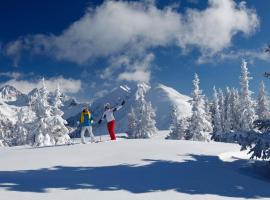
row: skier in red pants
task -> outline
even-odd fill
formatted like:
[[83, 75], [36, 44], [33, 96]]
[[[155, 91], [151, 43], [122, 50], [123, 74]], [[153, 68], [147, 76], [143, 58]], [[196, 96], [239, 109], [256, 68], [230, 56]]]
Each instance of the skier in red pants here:
[[125, 101], [123, 101], [120, 106], [114, 108], [108, 103], [105, 104], [104, 108], [105, 110], [102, 117], [98, 122], [100, 125], [102, 121], [105, 117], [106, 118], [107, 124], [107, 128], [110, 135], [111, 140], [116, 140], [116, 136], [114, 131], [115, 127], [115, 121], [114, 112], [120, 110], [123, 106], [125, 103]]

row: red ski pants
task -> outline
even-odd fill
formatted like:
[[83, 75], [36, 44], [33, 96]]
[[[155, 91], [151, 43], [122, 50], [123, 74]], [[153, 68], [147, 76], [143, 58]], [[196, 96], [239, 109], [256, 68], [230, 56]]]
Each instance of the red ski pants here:
[[114, 133], [115, 124], [115, 120], [111, 121], [107, 123], [107, 128], [111, 138], [111, 140], [116, 140], [115, 131]]

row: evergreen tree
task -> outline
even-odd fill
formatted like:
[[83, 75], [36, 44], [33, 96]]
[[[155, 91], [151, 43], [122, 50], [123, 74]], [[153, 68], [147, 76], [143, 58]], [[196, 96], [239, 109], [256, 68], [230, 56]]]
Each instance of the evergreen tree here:
[[16, 140], [14, 145], [23, 145], [28, 143], [27, 138], [28, 140], [28, 131], [26, 127], [25, 120], [24, 111], [22, 107], [17, 114], [17, 117], [18, 119], [16, 123], [13, 131], [15, 136], [16, 136]]
[[10, 146], [14, 145], [14, 135], [12, 129], [14, 125], [7, 117], [0, 112], [0, 141], [2, 146]]
[[268, 96], [265, 89], [265, 85], [263, 81], [260, 84], [259, 93], [257, 101], [257, 111], [258, 119], [261, 120], [265, 120], [270, 118], [270, 114], [269, 105], [270, 107]]
[[42, 82], [42, 86], [39, 90], [38, 92], [38, 96], [35, 103], [34, 104], [34, 110], [38, 118], [45, 118], [49, 116], [51, 116], [51, 109], [52, 109], [48, 102], [48, 91], [45, 85], [45, 81], [43, 77]]
[[136, 121], [137, 121], [135, 113], [133, 108], [132, 106], [131, 111], [128, 115], [128, 128], [127, 133], [129, 138], [136, 138], [137, 134], [137, 126]]
[[65, 144], [70, 143], [70, 139], [69, 134], [68, 136], [69, 131], [66, 126], [67, 122], [67, 121], [62, 118], [64, 112], [60, 110], [60, 107], [63, 106], [62, 99], [62, 94], [58, 85], [57, 89], [56, 89], [54, 97], [52, 103], [53, 103], [52, 110], [52, 114], [53, 114], [49, 121], [50, 125], [52, 128], [51, 132], [55, 139], [57, 145], [58, 144]]
[[155, 125], [156, 123], [154, 117], [155, 119], [155, 112], [153, 108], [152, 107], [151, 102], [147, 102], [145, 99], [145, 94], [147, 90], [150, 87], [145, 84], [138, 84], [138, 89], [136, 93], [136, 104], [134, 110], [134, 111], [136, 118], [136, 131], [134, 131], [135, 135], [133, 133], [133, 138], [149, 138], [154, 135], [157, 131], [157, 129]]
[[59, 108], [61, 105], [60, 101], [61, 101], [59, 93], [60, 93], [59, 88], [58, 89], [55, 96], [53, 106], [50, 106], [48, 102], [48, 91], [45, 85], [44, 78], [43, 80], [43, 84], [42, 88], [38, 91], [38, 97], [34, 105], [34, 109], [36, 112], [37, 119], [34, 123], [34, 127], [37, 127], [33, 129], [34, 141], [34, 146], [45, 146], [59, 144], [66, 144], [70, 143], [70, 138], [68, 134], [69, 131], [65, 125], [68, 122], [62, 118], [63, 112]]
[[205, 110], [207, 121], [209, 122], [209, 126], [208, 127], [207, 132], [211, 133], [213, 132], [213, 128], [212, 121], [213, 121], [211, 111], [211, 104], [209, 100], [206, 96], [204, 96], [205, 106]]
[[219, 108], [220, 112], [221, 124], [222, 132], [224, 132], [225, 116], [225, 106], [224, 101], [225, 101], [223, 92], [220, 88], [218, 91], [218, 96]]
[[221, 119], [219, 103], [218, 94], [216, 89], [214, 86], [213, 91], [214, 91], [213, 96], [213, 105], [214, 109], [213, 124], [214, 127], [213, 130], [214, 135], [218, 135], [222, 133], [223, 131], [221, 123]]
[[189, 126], [187, 138], [193, 140], [204, 141], [208, 140], [209, 134], [208, 130], [210, 129], [211, 125], [207, 118], [207, 115], [205, 111], [205, 105], [204, 98], [202, 94], [202, 92], [199, 87], [199, 78], [197, 74], [196, 73], [193, 82], [192, 104], [192, 114], [191, 121]]
[[51, 115], [51, 107], [48, 102], [48, 91], [45, 85], [45, 81], [43, 77], [42, 82], [42, 86], [39, 90], [38, 92], [38, 96], [34, 104], [33, 108], [36, 114], [37, 118], [35, 122], [33, 124], [34, 129], [32, 129], [32, 133], [34, 138], [34, 146], [39, 146], [54, 145], [55, 141], [49, 136], [49, 132], [47, 124], [47, 120]]
[[241, 71], [240, 82], [241, 86], [240, 101], [240, 108], [241, 116], [240, 114], [241, 126], [241, 131], [248, 131], [252, 130], [253, 126], [253, 123], [256, 117], [255, 113], [254, 104], [254, 103], [251, 97], [252, 93], [249, 89], [249, 80], [253, 79], [251, 78], [253, 77], [249, 77], [249, 74], [247, 66], [247, 62], [244, 60], [243, 59], [241, 66]]
[[55, 89], [54, 95], [52, 101], [52, 114], [54, 115], [58, 115], [62, 116], [64, 114], [63, 111], [60, 110], [60, 109], [63, 105], [62, 98], [62, 94], [59, 86], [58, 84], [56, 91]]
[[186, 133], [186, 129], [187, 131], [188, 125], [186, 119], [183, 118], [181, 119], [178, 118], [179, 114], [178, 114], [176, 106], [173, 106], [172, 112], [171, 116], [172, 122], [169, 135], [167, 138], [169, 139], [173, 139], [178, 140], [185, 139]]
[[224, 100], [225, 113], [224, 130], [225, 133], [227, 133], [231, 131], [232, 129], [232, 108], [231, 95], [231, 91], [227, 86], [226, 90], [225, 101]]
[[231, 98], [230, 103], [231, 101], [232, 118], [232, 130], [236, 131], [240, 130], [241, 124], [240, 118], [241, 114], [240, 107], [240, 100], [239, 93], [237, 89], [233, 88], [231, 92]]

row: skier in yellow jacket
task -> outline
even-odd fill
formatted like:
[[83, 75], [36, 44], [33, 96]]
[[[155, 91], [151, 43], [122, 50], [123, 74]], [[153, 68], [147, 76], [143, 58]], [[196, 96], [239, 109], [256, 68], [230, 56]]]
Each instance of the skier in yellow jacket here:
[[85, 136], [85, 133], [86, 129], [89, 133], [90, 134], [91, 142], [96, 142], [94, 135], [92, 131], [93, 116], [91, 114], [88, 109], [88, 107], [85, 107], [82, 112], [81, 115], [80, 119], [80, 123], [82, 127], [81, 128], [81, 142], [84, 144], [86, 144], [85, 138], [84, 134]]

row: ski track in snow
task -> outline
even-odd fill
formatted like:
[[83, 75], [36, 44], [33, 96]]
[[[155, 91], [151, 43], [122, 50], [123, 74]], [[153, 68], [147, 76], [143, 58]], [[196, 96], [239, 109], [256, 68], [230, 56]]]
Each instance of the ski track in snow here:
[[[234, 144], [227, 144], [223, 143], [165, 140], [167, 131], [162, 131], [151, 139], [143, 139], [131, 140], [125, 139], [125, 134], [118, 134], [118, 141], [107, 141], [108, 136], [101, 136], [104, 142], [64, 146], [37, 148], [30, 148], [26, 146], [0, 148], [0, 200], [33, 200], [40, 199], [56, 200], [61, 199], [70, 200], [99, 199], [122, 200], [138, 199], [151, 200], [176, 200], [181, 199], [185, 200], [194, 199], [204, 200], [221, 199], [270, 199], [269, 183], [269, 168], [261, 161], [250, 161], [244, 152], [239, 152], [239, 146]], [[75, 142], [81, 141], [78, 138]]]

